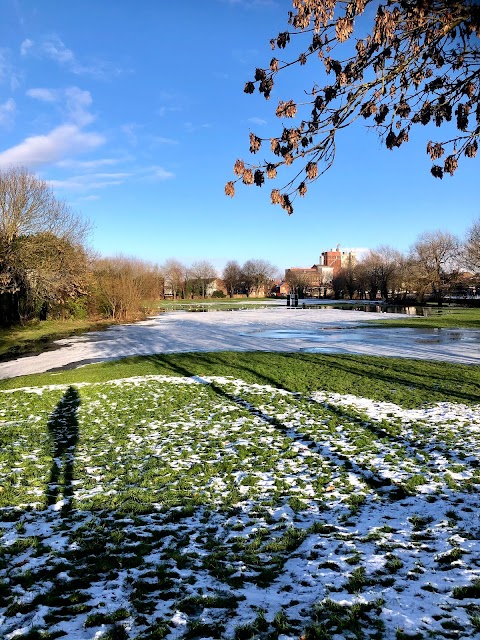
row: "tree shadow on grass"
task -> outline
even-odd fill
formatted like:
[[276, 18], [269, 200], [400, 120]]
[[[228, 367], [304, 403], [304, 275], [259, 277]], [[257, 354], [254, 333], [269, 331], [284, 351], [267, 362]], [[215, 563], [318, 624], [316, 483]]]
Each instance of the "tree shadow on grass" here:
[[[252, 352], [234, 351], [228, 352], [220, 351], [218, 352], [191, 352], [175, 354], [157, 354], [146, 356], [141, 356], [141, 360], [146, 360], [163, 374], [180, 375], [190, 377], [194, 375], [225, 376], [241, 377], [246, 382], [258, 382], [276, 387], [282, 386], [281, 382], [273, 374], [272, 367], [265, 366], [265, 370], [260, 370], [257, 361], [258, 357], [265, 356], [265, 352]], [[252, 366], [248, 366], [248, 361], [256, 363]], [[275, 352], [275, 356], [282, 355]]]
[[[352, 458], [336, 451], [331, 447], [321, 442], [316, 438], [300, 431], [291, 425], [287, 425], [277, 418], [266, 413], [246, 400], [225, 390], [213, 381], [204, 381], [221, 399], [237, 405], [248, 411], [252, 415], [259, 418], [265, 423], [274, 427], [284, 435], [297, 442], [301, 442], [313, 450], [317, 451], [340, 467], [344, 467], [346, 462], [350, 470], [358, 475], [366, 485], [376, 492], [387, 492], [390, 499], [399, 500], [405, 498], [407, 494], [404, 489], [389, 478], [377, 474], [366, 466]], [[176, 373], [189, 378], [194, 376], [201, 382], [202, 378], [195, 372], [176, 363], [169, 362], [171, 369]], [[350, 416], [347, 411], [339, 409], [339, 413], [343, 413], [345, 417]], [[311, 404], [319, 404], [310, 399]], [[356, 415], [355, 419], [360, 420]]]
[[393, 359], [384, 357], [328, 354], [307, 354], [299, 352], [241, 352], [194, 352], [179, 354], [159, 354], [141, 357], [142, 361], [148, 361], [153, 370], [166, 375], [218, 375], [239, 377], [245, 381], [266, 384], [292, 392], [307, 394], [318, 390], [322, 390], [344, 394], [349, 393], [378, 400], [389, 401], [411, 408], [424, 404], [448, 400], [456, 402], [477, 403], [480, 397], [480, 374], [474, 365], [449, 364], [444, 367], [441, 363], [397, 358]]
[[79, 433], [77, 413], [80, 402], [80, 396], [75, 388], [69, 387], [48, 419], [48, 428], [52, 442], [52, 455], [53, 459], [46, 494], [47, 506], [53, 506], [57, 501], [58, 497], [61, 493], [63, 497], [62, 512], [70, 512], [73, 493], [73, 473], [76, 447], [78, 440]]
[[[418, 392], [425, 397], [425, 402], [435, 402], [444, 401], [447, 394], [451, 401], [479, 403], [480, 394], [480, 380], [477, 369], [471, 365], [450, 364], [447, 373], [440, 362], [415, 360], [395, 358], [395, 370], [392, 372], [391, 359], [382, 357], [342, 355], [329, 354], [322, 357], [330, 370], [332, 378], [338, 378], [345, 374], [350, 379], [352, 375], [359, 380], [360, 386], [367, 386], [364, 380], [368, 380], [369, 386], [379, 383], [382, 397], [386, 391], [391, 393], [397, 390], [404, 392], [406, 396], [413, 395]], [[312, 354], [288, 353], [285, 357], [304, 363], [307, 368], [312, 366]], [[339, 393], [347, 393], [346, 389], [333, 388], [338, 385], [330, 384], [327, 377], [324, 385], [318, 385], [317, 389], [329, 390]], [[395, 396], [391, 401], [395, 402]]]

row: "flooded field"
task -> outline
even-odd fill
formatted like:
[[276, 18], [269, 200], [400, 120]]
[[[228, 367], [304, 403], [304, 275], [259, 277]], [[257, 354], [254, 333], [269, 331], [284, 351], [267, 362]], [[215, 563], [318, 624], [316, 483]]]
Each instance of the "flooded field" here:
[[[385, 313], [337, 309], [331, 306], [316, 313], [308, 309], [272, 305], [268, 308], [252, 308], [232, 313], [219, 311], [215, 313], [163, 313], [146, 321], [128, 325], [116, 325], [104, 331], [56, 341], [58, 349], [35, 356], [0, 363], [0, 378], [73, 368], [90, 363], [112, 360], [128, 356], [168, 353], [231, 351], [262, 351], [343, 353], [426, 359], [480, 365], [479, 331], [472, 329], [431, 329], [425, 328], [375, 327], [369, 323], [374, 320], [385, 319]], [[389, 320], [404, 318], [402, 314], [388, 313]]]

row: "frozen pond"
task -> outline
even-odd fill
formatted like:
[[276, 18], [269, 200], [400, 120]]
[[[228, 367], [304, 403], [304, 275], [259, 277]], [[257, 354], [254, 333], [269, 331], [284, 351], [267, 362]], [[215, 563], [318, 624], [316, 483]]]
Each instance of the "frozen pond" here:
[[[375, 328], [367, 326], [372, 320], [386, 319], [387, 314], [374, 312], [348, 311], [330, 308], [315, 311], [274, 306], [270, 308], [241, 310], [235, 313], [220, 311], [213, 313], [167, 313], [136, 324], [113, 326], [109, 330], [57, 341], [58, 349], [38, 355], [0, 363], [0, 378], [57, 370], [134, 355], [204, 351], [297, 351], [373, 355], [415, 358], [473, 364], [480, 364], [480, 332], [475, 330], [429, 329]], [[388, 313], [388, 319], [405, 318], [400, 314]]]
[[[270, 330], [260, 330], [251, 334], [259, 338], [296, 340], [301, 339], [321, 343], [327, 346], [331, 343], [341, 340], [348, 344], [358, 342], [371, 342], [377, 340], [379, 328], [359, 328], [352, 331], [351, 327], [329, 329], [323, 327], [314, 331], [302, 331], [286, 329]], [[421, 327], [417, 329], [407, 328], [382, 329], [382, 340], [392, 343], [409, 338], [416, 344], [428, 344], [447, 345], [453, 342], [462, 342], [465, 349], [480, 347], [480, 332], [475, 330], [459, 329], [434, 329]], [[307, 351], [315, 351], [320, 349], [312, 348]]]

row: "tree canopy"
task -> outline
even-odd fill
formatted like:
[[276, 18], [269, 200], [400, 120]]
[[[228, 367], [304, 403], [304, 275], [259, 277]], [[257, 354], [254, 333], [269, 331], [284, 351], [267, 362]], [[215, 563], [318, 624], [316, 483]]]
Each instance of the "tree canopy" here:
[[85, 294], [86, 286], [87, 255], [83, 245], [88, 229], [88, 223], [71, 211], [66, 203], [56, 198], [48, 185], [25, 169], [12, 167], [0, 173], [0, 325], [8, 325], [29, 316], [35, 309], [77, 298]]
[[250, 132], [250, 153], [257, 154], [269, 143], [271, 158], [255, 163], [237, 159], [233, 170], [236, 177], [225, 185], [226, 195], [234, 197], [236, 182], [262, 187], [266, 179], [275, 179], [280, 168], [292, 165], [293, 176], [280, 188], [271, 190], [271, 201], [292, 214], [295, 197], [305, 196], [309, 184], [331, 167], [335, 157], [336, 135], [360, 117], [376, 129], [387, 149], [397, 148], [409, 141], [410, 132], [415, 125], [434, 124], [442, 129], [441, 139], [429, 140], [425, 148], [432, 161], [431, 174], [437, 178], [454, 174], [462, 157], [473, 158], [477, 154], [480, 131], [480, 5], [474, 0], [389, 0], [380, 4], [375, 0], [292, 0], [294, 6], [288, 17], [289, 28], [270, 41], [272, 50], [281, 52], [291, 46], [296, 52], [290, 59], [282, 60], [274, 54], [267, 68], [256, 68], [253, 80], [246, 82], [244, 91], [250, 95], [256, 90], [269, 100], [279, 73], [289, 68], [311, 64], [314, 60], [322, 66], [330, 81], [307, 88], [302, 99], [279, 100], [275, 114], [282, 122], [281, 135], [265, 138]]

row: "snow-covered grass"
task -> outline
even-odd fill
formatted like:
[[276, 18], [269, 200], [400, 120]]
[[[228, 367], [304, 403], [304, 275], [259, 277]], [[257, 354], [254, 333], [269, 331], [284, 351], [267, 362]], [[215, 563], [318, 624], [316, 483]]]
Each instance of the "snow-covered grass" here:
[[227, 376], [175, 377], [153, 375], [105, 382], [28, 388], [0, 391], [0, 638], [138, 639], [171, 638], [293, 639], [404, 638], [474, 638], [480, 636], [479, 436], [480, 406], [450, 402], [407, 408], [388, 402], [327, 391], [301, 393]]

